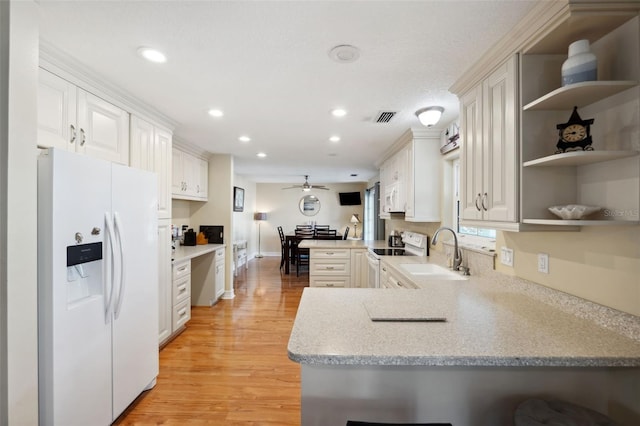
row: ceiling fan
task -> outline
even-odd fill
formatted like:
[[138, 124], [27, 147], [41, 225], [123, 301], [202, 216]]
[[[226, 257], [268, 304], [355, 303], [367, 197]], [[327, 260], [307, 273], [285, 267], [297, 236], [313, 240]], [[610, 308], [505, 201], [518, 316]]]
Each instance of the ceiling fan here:
[[308, 175], [305, 175], [305, 182], [301, 185], [294, 185], [289, 187], [281, 188], [284, 189], [289, 189], [300, 188], [304, 191], [309, 191], [312, 189], [329, 190], [329, 188], [323, 185], [313, 185], [309, 184], [308, 179]]

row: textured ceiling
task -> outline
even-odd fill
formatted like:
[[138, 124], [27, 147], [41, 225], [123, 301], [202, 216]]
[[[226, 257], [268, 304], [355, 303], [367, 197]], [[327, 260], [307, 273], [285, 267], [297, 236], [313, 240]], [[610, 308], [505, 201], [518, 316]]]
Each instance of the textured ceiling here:
[[[437, 105], [445, 107], [441, 128], [458, 115], [457, 98], [447, 91], [451, 84], [530, 9], [535, 1], [506, 0], [464, 1], [451, 0], [431, 1], [60, 1], [41, 0], [41, 39], [69, 55], [96, 74], [179, 123], [173, 133], [180, 140], [214, 153], [234, 154], [236, 172], [259, 182], [302, 182], [306, 173], [312, 183], [365, 181], [377, 174], [374, 163], [407, 128], [422, 128], [413, 112], [424, 106]], [[347, 64], [333, 62], [328, 55], [329, 49], [343, 43], [359, 47], [360, 59]], [[135, 54], [139, 46], [151, 46], [163, 51], [169, 60], [163, 65], [148, 63]], [[381, 110], [399, 111], [389, 124], [376, 124], [370, 120]], [[337, 120], [328, 112], [338, 105], [348, 110], [348, 115]], [[226, 116], [215, 119], [206, 114], [210, 108], [222, 108]], [[241, 134], [253, 138], [248, 144], [237, 141]], [[327, 138], [339, 134], [341, 141], [333, 144]], [[260, 150], [267, 154], [266, 158], [255, 157]]]

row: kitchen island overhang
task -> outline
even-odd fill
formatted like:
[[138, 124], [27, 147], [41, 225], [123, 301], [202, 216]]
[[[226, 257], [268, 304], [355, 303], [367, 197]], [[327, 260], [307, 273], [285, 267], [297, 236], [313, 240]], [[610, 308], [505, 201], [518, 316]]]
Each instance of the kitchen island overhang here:
[[[427, 284], [420, 290], [351, 289], [305, 289], [288, 346], [289, 358], [301, 364], [302, 425], [345, 424], [347, 420], [410, 422], [450, 422], [457, 425], [507, 425], [518, 403], [533, 396], [562, 399], [598, 410], [625, 424], [640, 424], [640, 342], [533, 299], [511, 288], [483, 279], [473, 279], [466, 282], [443, 282]], [[372, 322], [365, 306], [377, 303], [394, 304], [415, 310], [415, 306], [425, 305], [425, 314], [446, 312], [447, 322]]]

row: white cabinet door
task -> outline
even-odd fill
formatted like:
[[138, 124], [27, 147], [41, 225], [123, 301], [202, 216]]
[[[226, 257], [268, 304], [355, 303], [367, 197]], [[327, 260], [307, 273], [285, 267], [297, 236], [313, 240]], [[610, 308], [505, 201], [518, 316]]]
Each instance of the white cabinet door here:
[[225, 288], [225, 248], [221, 248], [215, 251], [215, 271], [214, 278], [215, 294], [215, 298], [218, 299], [224, 294]]
[[185, 153], [184, 152], [182, 157], [183, 167], [183, 180], [186, 184], [185, 195], [193, 197], [198, 197], [198, 191], [197, 186], [199, 182], [199, 178], [200, 168], [199, 159], [195, 157]]
[[367, 288], [368, 286], [368, 276], [369, 270], [368, 266], [367, 249], [351, 249], [351, 278], [350, 287]]
[[172, 180], [172, 133], [166, 130], [156, 127], [154, 141], [154, 160], [155, 170], [158, 175], [158, 218], [171, 218], [171, 202]]
[[517, 68], [516, 56], [514, 56], [495, 71], [483, 82], [483, 93], [484, 97], [483, 112], [483, 160], [484, 169], [483, 174], [484, 190], [481, 200], [485, 220], [494, 221], [516, 221], [517, 168], [516, 93], [515, 83]]
[[204, 160], [199, 160], [199, 169], [197, 191], [197, 196], [201, 198], [206, 200], [208, 197], [208, 162]]
[[482, 219], [482, 209], [480, 205], [483, 189], [483, 160], [482, 137], [482, 119], [481, 115], [482, 97], [482, 86], [480, 85], [461, 97], [461, 130], [462, 134], [461, 167], [461, 178], [460, 182], [461, 188], [460, 198], [461, 208], [460, 216], [464, 219]]
[[39, 69], [38, 110], [38, 130], [37, 143], [39, 147], [55, 147], [61, 149], [75, 151], [75, 145], [77, 141], [76, 108], [76, 86], [43, 69]]
[[184, 153], [174, 148], [172, 150], [172, 163], [171, 192], [173, 196], [181, 197], [185, 194], [186, 186], [184, 179], [183, 163], [182, 158]]
[[157, 174], [158, 182], [158, 218], [171, 218], [171, 188], [170, 184], [171, 174], [171, 157], [170, 159], [172, 135], [169, 131], [159, 128], [146, 121], [134, 116], [131, 121], [130, 166], [154, 172]]
[[171, 227], [170, 220], [158, 220], [158, 249], [159, 247], [158, 262], [159, 271], [158, 278], [158, 340], [161, 344], [172, 334], [172, 290], [171, 251]]
[[463, 96], [461, 100], [462, 151], [461, 184], [461, 218], [468, 220], [478, 220], [500, 222], [515, 222], [517, 218], [517, 193], [518, 169], [517, 165], [516, 92], [517, 56], [513, 56], [484, 80], [481, 84]]
[[79, 130], [77, 151], [101, 159], [126, 165], [129, 165], [129, 114], [125, 111], [82, 89], [78, 89], [77, 117]]
[[131, 120], [130, 162], [130, 166], [133, 167], [149, 171], [155, 171], [155, 164], [153, 156], [154, 150], [154, 125], [134, 116]]

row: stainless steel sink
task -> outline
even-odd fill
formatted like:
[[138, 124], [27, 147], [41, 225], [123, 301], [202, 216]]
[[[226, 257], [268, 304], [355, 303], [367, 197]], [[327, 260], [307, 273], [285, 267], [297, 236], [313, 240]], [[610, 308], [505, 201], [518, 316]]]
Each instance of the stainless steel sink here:
[[410, 274], [423, 279], [436, 280], [467, 280], [468, 276], [464, 276], [459, 273], [438, 265], [432, 264], [412, 264], [400, 264], [400, 267]]

